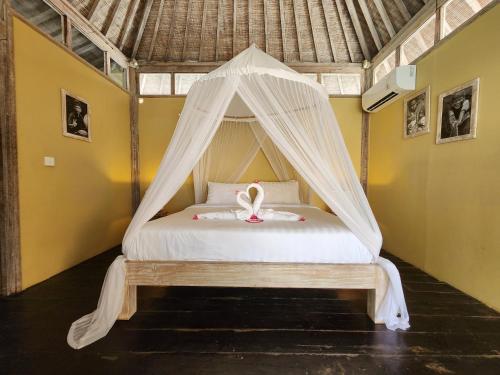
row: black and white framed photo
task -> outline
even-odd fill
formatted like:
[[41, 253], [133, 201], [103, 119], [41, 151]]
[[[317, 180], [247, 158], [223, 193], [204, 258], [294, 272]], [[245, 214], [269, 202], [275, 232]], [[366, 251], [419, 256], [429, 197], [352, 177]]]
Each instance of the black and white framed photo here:
[[70, 93], [63, 89], [61, 90], [62, 104], [62, 113], [63, 135], [69, 137], [91, 142], [90, 119], [90, 108], [88, 104], [85, 100]]
[[404, 100], [404, 128], [403, 130], [404, 138], [409, 138], [429, 133], [430, 129], [430, 86], [427, 87], [408, 96]]
[[477, 117], [478, 107], [479, 77], [473, 80], [441, 94], [438, 100], [438, 111], [436, 143], [438, 144], [461, 140], [476, 138]]

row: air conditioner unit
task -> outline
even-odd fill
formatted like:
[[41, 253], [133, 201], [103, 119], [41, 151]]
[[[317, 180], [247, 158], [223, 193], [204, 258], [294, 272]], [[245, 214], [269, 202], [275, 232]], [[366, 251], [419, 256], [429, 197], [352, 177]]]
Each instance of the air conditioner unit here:
[[362, 96], [362, 107], [367, 112], [377, 112], [403, 95], [415, 89], [416, 77], [416, 65], [406, 65], [397, 67], [376, 84], [365, 92]]

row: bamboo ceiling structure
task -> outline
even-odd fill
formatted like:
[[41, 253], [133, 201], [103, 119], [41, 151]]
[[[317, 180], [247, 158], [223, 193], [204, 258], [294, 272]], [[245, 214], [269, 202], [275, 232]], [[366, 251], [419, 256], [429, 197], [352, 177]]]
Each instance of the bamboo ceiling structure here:
[[165, 62], [214, 63], [227, 61], [253, 43], [277, 59], [286, 63], [359, 63], [366, 59], [370, 61], [425, 4], [426, 0], [204, 0], [67, 0], [127, 56], [136, 59], [142, 64]]

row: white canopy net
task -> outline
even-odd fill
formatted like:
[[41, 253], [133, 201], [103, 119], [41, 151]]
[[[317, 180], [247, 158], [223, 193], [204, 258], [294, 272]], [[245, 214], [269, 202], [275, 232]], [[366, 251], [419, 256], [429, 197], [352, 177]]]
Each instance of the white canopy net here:
[[[147, 191], [124, 236], [123, 251], [127, 259], [136, 259], [141, 245], [137, 235], [143, 225], [155, 215], [177, 192], [191, 172], [194, 171], [196, 199], [202, 202], [206, 181], [214, 176], [228, 182], [238, 180], [240, 172], [246, 168], [260, 147], [280, 180], [300, 176], [318, 195], [371, 252], [373, 259], [387, 271], [391, 283], [379, 312], [389, 329], [408, 328], [409, 320], [398, 271], [391, 262], [379, 257], [382, 241], [381, 233], [354, 169], [326, 92], [320, 84], [294, 71], [252, 45], [229, 62], [197, 81], [190, 90], [171, 141], [161, 162], [156, 176]], [[119, 315], [124, 291], [124, 257], [118, 257], [106, 276], [97, 310], [73, 323], [67, 338], [71, 347], [80, 348], [106, 335]], [[254, 133], [253, 141], [248, 141], [246, 157], [235, 160], [211, 160], [218, 153], [213, 151], [222, 146], [219, 141], [249, 131]], [[214, 137], [225, 117], [256, 119], [248, 128], [239, 124], [231, 126], [226, 123], [221, 129], [222, 136]], [[208, 168], [212, 164], [217, 166]]]

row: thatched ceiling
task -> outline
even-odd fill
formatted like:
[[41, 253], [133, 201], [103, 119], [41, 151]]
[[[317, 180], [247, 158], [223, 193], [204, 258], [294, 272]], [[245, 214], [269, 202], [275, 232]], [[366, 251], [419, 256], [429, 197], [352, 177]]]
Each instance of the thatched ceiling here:
[[426, 4], [424, 0], [199, 0], [70, 0], [68, 1], [128, 56], [143, 61], [186, 62], [211, 62], [226, 61], [253, 43], [278, 59], [287, 63], [308, 62], [314, 63], [349, 62], [360, 62], [373, 56]]

